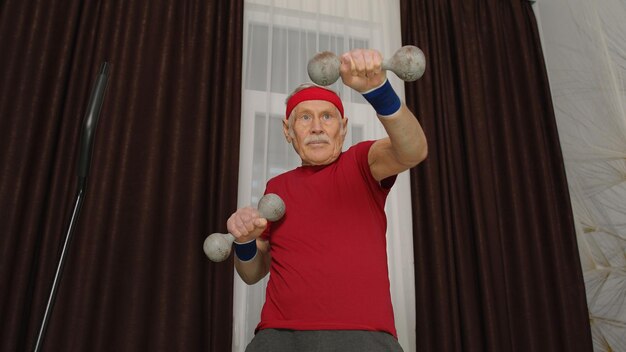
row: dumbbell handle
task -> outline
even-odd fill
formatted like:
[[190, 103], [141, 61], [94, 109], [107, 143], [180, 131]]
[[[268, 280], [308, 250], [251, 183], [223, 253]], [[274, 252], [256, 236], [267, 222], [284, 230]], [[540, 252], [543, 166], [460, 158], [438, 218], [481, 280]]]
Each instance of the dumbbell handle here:
[[[402, 47], [396, 51], [392, 57], [382, 63], [382, 69], [392, 71], [400, 78], [405, 81], [414, 81], [420, 78], [424, 74], [425, 68], [425, 56], [421, 49], [416, 46], [408, 45]], [[317, 54], [308, 62], [307, 69], [309, 76], [313, 82], [319, 85], [326, 86], [333, 84], [340, 76], [340, 71], [341, 61], [333, 52], [325, 51]]]
[[[232, 244], [236, 237], [229, 233], [213, 233], [204, 240], [203, 249], [207, 257], [214, 262], [220, 262], [225, 260], [230, 256]], [[276, 221], [281, 219], [285, 212], [285, 205], [281, 198], [278, 195], [269, 193], [263, 196], [259, 201], [258, 209], [261, 216], [269, 221]]]

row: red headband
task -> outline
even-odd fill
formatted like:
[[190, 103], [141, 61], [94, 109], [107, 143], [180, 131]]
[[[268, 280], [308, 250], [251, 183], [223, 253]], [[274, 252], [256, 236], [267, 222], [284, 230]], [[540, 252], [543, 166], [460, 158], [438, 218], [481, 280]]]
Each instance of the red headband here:
[[304, 101], [315, 100], [322, 100], [327, 101], [331, 103], [336, 106], [340, 113], [343, 118], [344, 113], [343, 106], [341, 101], [339, 97], [333, 92], [326, 89], [313, 86], [314, 87], [309, 87], [299, 91], [296, 93], [288, 100], [286, 110], [286, 119], [288, 119], [293, 109], [300, 103]]

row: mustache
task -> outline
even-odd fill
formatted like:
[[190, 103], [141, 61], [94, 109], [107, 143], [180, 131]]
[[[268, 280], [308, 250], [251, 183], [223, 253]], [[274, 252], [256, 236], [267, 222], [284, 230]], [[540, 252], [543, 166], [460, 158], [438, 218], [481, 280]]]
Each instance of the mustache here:
[[309, 135], [311, 136], [307, 136], [304, 141], [305, 143], [306, 144], [323, 142], [321, 143], [330, 143], [330, 139], [328, 136], [324, 135]]

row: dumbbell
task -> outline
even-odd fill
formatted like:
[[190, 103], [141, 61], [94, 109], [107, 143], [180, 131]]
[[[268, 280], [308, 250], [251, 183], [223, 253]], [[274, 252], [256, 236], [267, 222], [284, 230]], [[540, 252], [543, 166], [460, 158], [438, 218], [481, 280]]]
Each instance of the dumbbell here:
[[[395, 73], [398, 77], [404, 81], [414, 81], [420, 78], [424, 73], [426, 64], [424, 54], [421, 49], [415, 46], [408, 45], [402, 47], [396, 51], [390, 60], [382, 62], [382, 70], [389, 70]], [[328, 51], [324, 51], [317, 54], [308, 62], [307, 69], [309, 76], [313, 82], [319, 85], [326, 86], [333, 84], [340, 76], [340, 68], [341, 62], [338, 56]]]
[[[231, 252], [232, 244], [236, 237], [229, 233], [213, 233], [204, 240], [203, 249], [207, 257], [214, 262], [221, 262], [227, 259]], [[263, 196], [259, 201], [258, 210], [262, 218], [264, 218], [272, 222], [279, 220], [284, 216], [285, 210], [285, 205], [282, 199], [276, 194], [269, 193]]]

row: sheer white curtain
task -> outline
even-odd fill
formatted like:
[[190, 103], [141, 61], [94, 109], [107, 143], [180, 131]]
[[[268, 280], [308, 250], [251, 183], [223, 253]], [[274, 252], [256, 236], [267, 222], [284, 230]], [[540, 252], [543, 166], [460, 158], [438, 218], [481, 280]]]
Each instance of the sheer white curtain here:
[[[379, 50], [386, 57], [390, 57], [401, 45], [399, 4], [398, 0], [348, 0], [340, 1], [318, 0], [283, 1], [275, 0], [245, 0], [244, 58], [241, 144], [238, 206], [256, 205], [263, 192], [267, 180], [299, 165], [299, 158], [283, 137], [281, 121], [284, 114], [286, 96], [301, 83], [309, 81], [306, 71], [307, 62], [317, 52], [327, 50], [340, 54], [353, 48], [371, 47]], [[388, 226], [388, 250], [392, 298], [400, 343], [407, 352], [415, 350], [415, 312], [410, 189], [408, 172], [399, 176], [387, 202]], [[249, 287], [235, 273], [233, 351], [243, 351], [253, 336], [264, 300], [267, 280]], [[344, 149], [361, 140], [381, 138], [385, 134], [372, 109], [362, 98], [340, 83], [335, 83], [332, 88], [340, 94], [345, 105], [345, 113], [349, 120], [349, 129]], [[404, 96], [403, 83], [392, 74], [388, 74], [390, 81], [400, 96]]]
[[568, 179], [587, 294], [591, 326], [595, 351], [626, 351], [626, 2], [618, 0], [552, 0], [539, 2], [534, 6], [539, 25]]

